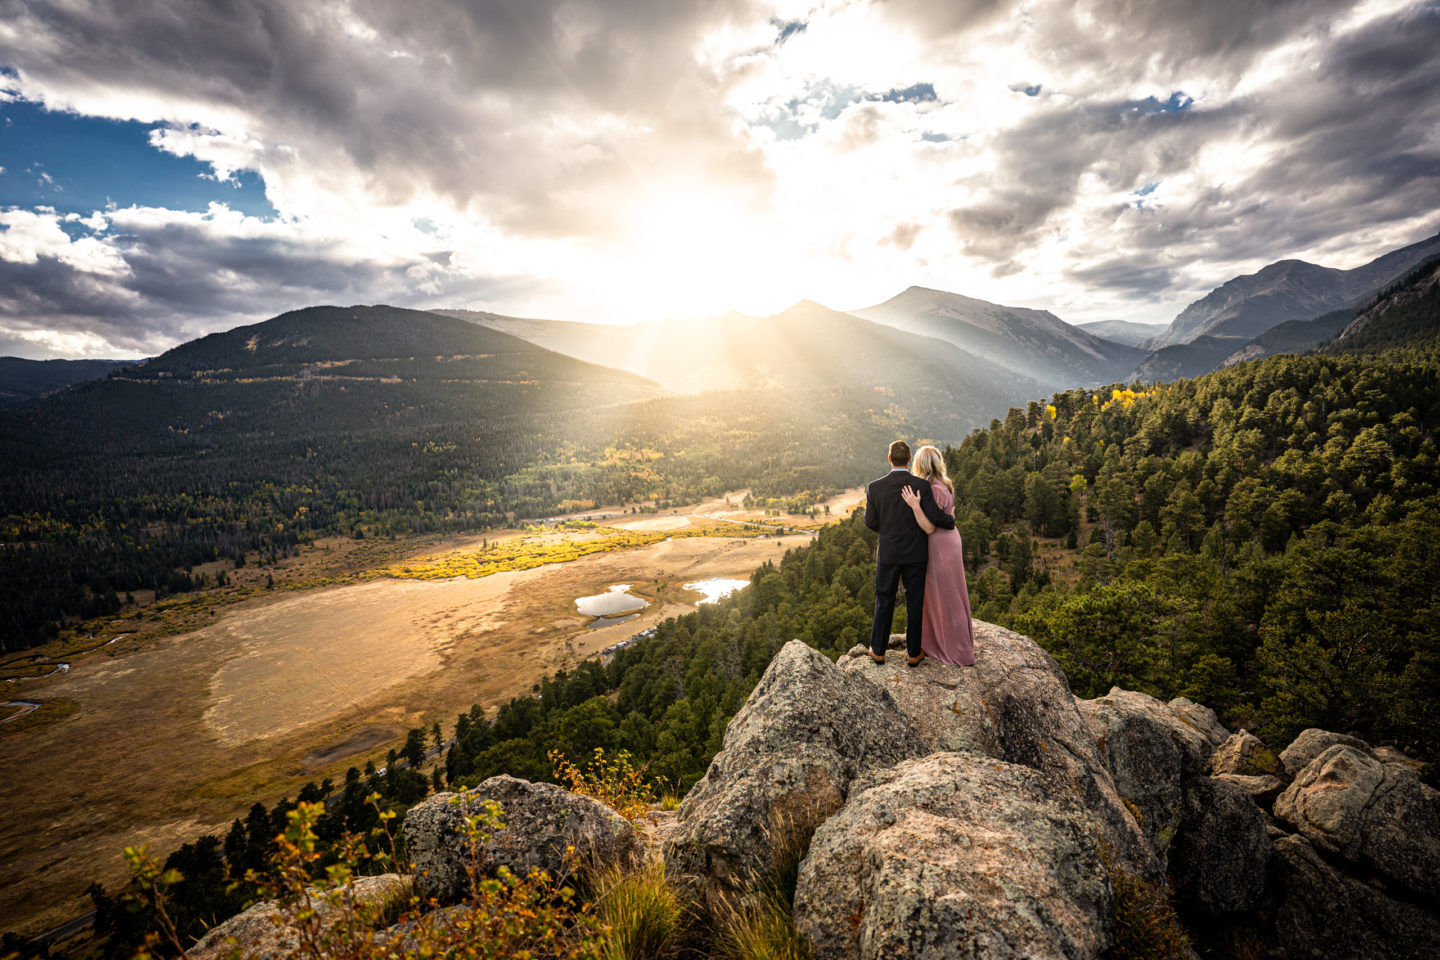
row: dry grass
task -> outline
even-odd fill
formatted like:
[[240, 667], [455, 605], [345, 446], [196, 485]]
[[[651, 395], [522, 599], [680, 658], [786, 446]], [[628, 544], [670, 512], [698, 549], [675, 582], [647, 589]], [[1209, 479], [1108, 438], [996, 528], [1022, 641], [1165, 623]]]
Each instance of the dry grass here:
[[813, 960], [808, 946], [794, 928], [790, 904], [777, 892], [753, 894], [728, 907], [720, 921], [720, 948], [723, 955], [734, 960]]
[[8, 715], [16, 718], [0, 722], [0, 738], [17, 736], [31, 731], [36, 728], [59, 722], [74, 713], [78, 706], [74, 701], [62, 699], [51, 699], [40, 702], [40, 707], [21, 716], [17, 716], [18, 710]]
[[687, 911], [681, 899], [668, 883], [662, 861], [652, 859], [633, 872], [610, 870], [597, 879], [593, 900], [596, 918], [606, 930], [601, 938], [601, 955], [607, 960], [663, 960], [676, 955], [686, 934]]
[[[533, 683], [667, 617], [694, 609], [682, 583], [710, 576], [747, 576], [757, 565], [809, 540], [804, 534], [781, 538], [683, 537], [475, 581], [461, 581], [444, 603], [424, 599], [449, 585], [373, 579], [373, 569], [435, 552], [439, 541], [326, 541], [270, 569], [250, 565], [235, 573], [234, 586], [94, 625], [10, 663], [42, 653], [72, 662], [71, 673], [11, 685], [10, 698], [78, 704], [69, 715], [0, 738], [0, 766], [27, 771], [8, 785], [0, 806], [0, 889], [5, 890], [7, 927], [33, 934], [90, 909], [81, 891], [94, 879], [112, 887], [126, 876], [119, 849], [147, 842], [163, 854], [206, 831], [221, 834], [256, 801], [270, 805], [311, 779], [343, 778], [345, 768], [379, 758], [413, 726], [446, 725], [476, 702], [488, 708], [529, 693]], [[587, 630], [573, 600], [625, 581], [654, 601], [636, 621]], [[352, 590], [374, 591], [408, 623], [366, 615], [343, 602]], [[304, 675], [274, 658], [283, 652], [309, 654], [315, 665]], [[352, 688], [315, 710], [316, 691], [338, 684]], [[362, 585], [300, 591], [299, 584], [338, 581]], [[473, 550], [483, 538], [469, 536], [449, 542], [456, 549]], [[175, 625], [193, 622], [202, 627], [182, 634]], [[256, 586], [273, 574], [276, 588]], [[359, 653], [375, 654], [364, 666]]]

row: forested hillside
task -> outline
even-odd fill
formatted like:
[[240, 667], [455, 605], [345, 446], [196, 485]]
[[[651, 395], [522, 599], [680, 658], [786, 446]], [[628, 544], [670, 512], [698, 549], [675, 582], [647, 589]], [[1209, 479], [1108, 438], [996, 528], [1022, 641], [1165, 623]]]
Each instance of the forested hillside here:
[[[1440, 744], [1429, 717], [1440, 707], [1440, 655], [1436, 603], [1440, 588], [1440, 501], [1433, 424], [1440, 422], [1440, 364], [1283, 356], [1166, 387], [1152, 393], [1069, 391], [998, 421], [949, 452], [977, 617], [1009, 625], [1038, 639], [1060, 660], [1078, 696], [1097, 697], [1116, 684], [1167, 698], [1184, 695], [1218, 708], [1225, 722], [1282, 742], [1308, 726], [1351, 731], [1414, 751], [1433, 766]], [[630, 749], [659, 776], [683, 789], [702, 773], [732, 715], [780, 643], [796, 637], [834, 655], [865, 637], [873, 598], [873, 537], [853, 518], [824, 531], [814, 544], [756, 572], [752, 587], [724, 603], [663, 625], [656, 637], [614, 658], [547, 681], [539, 698], [514, 701], [489, 726], [465, 723], [449, 764], [451, 777], [547, 774], [546, 750]], [[1078, 582], [1064, 582], [1036, 564], [1031, 537], [1074, 542], [1082, 572]]]
[[[1117, 685], [1167, 698], [1183, 695], [1215, 707], [1228, 727], [1250, 727], [1275, 744], [1310, 726], [1356, 733], [1371, 742], [1396, 744], [1421, 759], [1433, 784], [1440, 745], [1431, 717], [1440, 709], [1440, 490], [1433, 425], [1440, 421], [1440, 360], [1390, 355], [1278, 357], [1145, 392], [1073, 390], [1016, 411], [949, 450], [976, 618], [1001, 622], [1036, 638], [1058, 659], [1078, 697], [1096, 697]], [[704, 773], [733, 717], [780, 646], [796, 637], [834, 657], [866, 637], [873, 600], [874, 538], [857, 513], [822, 530], [815, 541], [755, 570], [747, 590], [660, 625], [653, 636], [612, 656], [553, 675], [488, 719], [478, 707], [458, 717], [437, 783], [473, 783], [502, 772], [538, 781], [555, 779], [551, 750], [581, 761], [595, 750], [628, 751], [662, 792], [682, 794]], [[169, 863], [202, 879], [175, 890], [176, 903], [214, 911], [225, 888], [292, 804], [285, 802], [268, 814], [259, 807], [222, 842], [213, 837], [185, 847]], [[367, 825], [373, 814], [361, 800], [373, 788], [402, 808], [425, 795], [425, 778], [394, 766], [392, 776], [352, 770], [321, 835]], [[1079, 579], [1048, 570], [1035, 559], [1038, 537], [1068, 545]], [[137, 937], [141, 926], [114, 929], [116, 945]], [[101, 895], [102, 914], [118, 919], [117, 907]]]
[[0, 357], [0, 407], [12, 406], [73, 384], [103, 377], [113, 370], [131, 363], [127, 361], [105, 360], [35, 360], [13, 357]]
[[663, 397], [656, 386], [631, 374], [575, 360], [458, 319], [389, 308], [315, 308], [186, 344], [140, 367], [0, 414], [0, 446], [22, 454], [4, 459], [0, 478], [0, 650], [18, 649], [44, 641], [68, 621], [113, 613], [129, 591], [181, 592], [196, 588], [193, 566], [225, 557], [238, 563], [281, 556], [320, 534], [366, 537], [485, 530], [564, 510], [642, 501], [689, 502], [748, 486], [757, 497], [813, 497], [867, 479], [891, 434], [913, 422], [911, 410], [873, 391], [849, 387]]

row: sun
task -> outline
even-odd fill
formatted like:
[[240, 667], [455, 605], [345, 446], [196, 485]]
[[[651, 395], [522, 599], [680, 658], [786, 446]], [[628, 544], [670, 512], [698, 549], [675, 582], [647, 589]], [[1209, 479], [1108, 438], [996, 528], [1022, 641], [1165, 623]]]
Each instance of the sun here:
[[625, 259], [621, 269], [630, 288], [625, 291], [643, 320], [716, 315], [732, 310], [771, 312], [783, 297], [783, 245], [773, 222], [723, 191], [691, 185], [650, 191], [625, 222], [623, 238], [616, 253]]

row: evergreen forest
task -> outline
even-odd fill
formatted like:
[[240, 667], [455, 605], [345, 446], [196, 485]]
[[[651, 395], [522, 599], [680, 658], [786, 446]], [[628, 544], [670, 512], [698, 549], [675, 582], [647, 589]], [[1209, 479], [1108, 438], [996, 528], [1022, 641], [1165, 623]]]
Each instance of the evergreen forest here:
[[[1398, 747], [1424, 762], [1423, 777], [1436, 784], [1440, 742], [1429, 719], [1440, 709], [1440, 649], [1435, 606], [1440, 587], [1440, 479], [1433, 425], [1440, 422], [1440, 354], [1411, 340], [1404, 350], [1274, 357], [1190, 380], [1143, 389], [1072, 390], [1016, 410], [945, 451], [957, 498], [975, 616], [1028, 633], [1057, 658], [1078, 697], [1099, 697], [1116, 684], [1167, 699], [1184, 695], [1215, 708], [1227, 727], [1251, 729], [1277, 748], [1307, 726], [1341, 731]], [[814, 541], [756, 569], [748, 589], [660, 625], [653, 636], [601, 659], [552, 675], [487, 718], [478, 706], [457, 717], [451, 731], [415, 731], [381, 771], [350, 769], [343, 788], [311, 784], [302, 797], [329, 797], [322, 836], [369, 827], [377, 814], [364, 797], [378, 791], [384, 806], [400, 811], [440, 786], [470, 785], [502, 772], [533, 780], [556, 780], [552, 750], [573, 759], [627, 753], [662, 793], [680, 797], [703, 775], [733, 717], [780, 646], [795, 637], [834, 657], [865, 640], [873, 601], [874, 538], [857, 513], [823, 529]], [[194, 932], [238, 906], [244, 890], [227, 887], [249, 867], [263, 866], [262, 844], [294, 805], [287, 799], [270, 811], [258, 805], [223, 838], [205, 837], [175, 852], [169, 862], [189, 878], [175, 888], [175, 906]], [[147, 921], [122, 912], [111, 894], [92, 889], [115, 954], [141, 935]], [[448, 747], [426, 776], [423, 747], [431, 739]], [[903, 600], [894, 629], [904, 629]]]

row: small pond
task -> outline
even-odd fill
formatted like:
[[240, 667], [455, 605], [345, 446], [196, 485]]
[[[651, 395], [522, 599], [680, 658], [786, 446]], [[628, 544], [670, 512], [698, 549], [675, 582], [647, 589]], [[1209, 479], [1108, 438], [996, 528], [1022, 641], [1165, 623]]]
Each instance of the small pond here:
[[684, 584], [685, 589], [701, 592], [705, 596], [697, 604], [713, 603], [741, 588], [748, 585], [748, 579], [713, 578]]
[[636, 616], [636, 612], [648, 606], [649, 602], [643, 598], [629, 593], [630, 584], [617, 584], [611, 586], [606, 593], [577, 598], [575, 602], [579, 612], [583, 615], [598, 618], [588, 625], [595, 628], [623, 622]]

